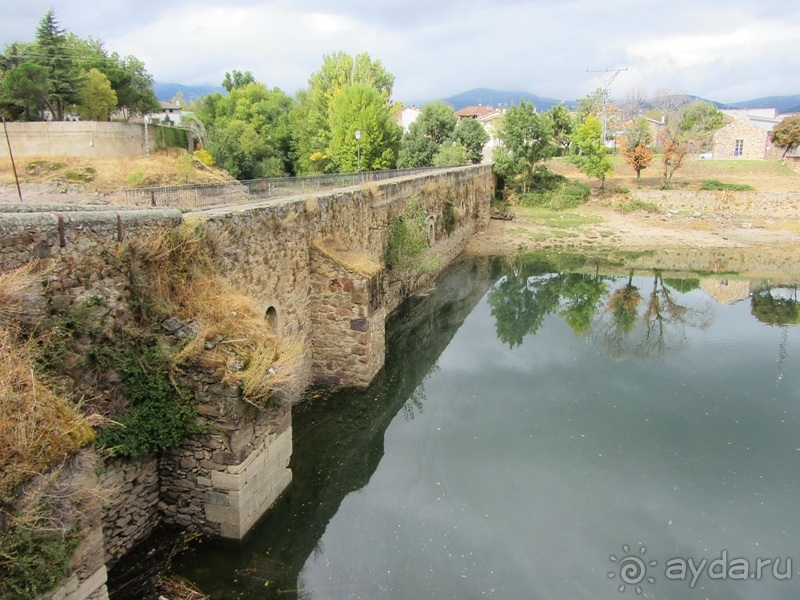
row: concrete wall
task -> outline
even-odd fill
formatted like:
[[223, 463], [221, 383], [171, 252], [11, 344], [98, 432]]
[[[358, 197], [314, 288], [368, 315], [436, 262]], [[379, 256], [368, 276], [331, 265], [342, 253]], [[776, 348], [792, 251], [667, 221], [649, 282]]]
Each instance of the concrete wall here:
[[[55, 156], [68, 156], [102, 158], [141, 156], [146, 154], [144, 124], [134, 123], [101, 122], [87, 121], [63, 122], [53, 122], [7, 123], [8, 136], [14, 157]], [[0, 158], [8, 158], [8, 146], [4, 134], [0, 144]], [[155, 126], [150, 125], [148, 133], [150, 150], [155, 149]]]

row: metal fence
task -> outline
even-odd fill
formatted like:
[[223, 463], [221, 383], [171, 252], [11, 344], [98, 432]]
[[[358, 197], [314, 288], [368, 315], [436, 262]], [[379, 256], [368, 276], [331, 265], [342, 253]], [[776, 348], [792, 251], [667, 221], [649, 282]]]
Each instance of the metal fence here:
[[402, 169], [297, 177], [286, 177], [229, 182], [216, 184], [192, 184], [188, 185], [124, 189], [125, 204], [135, 206], [150, 206], [188, 208], [201, 208], [215, 205], [240, 203], [267, 198], [276, 198], [351, 186], [440, 170], [440, 168], [432, 167], [428, 168]]

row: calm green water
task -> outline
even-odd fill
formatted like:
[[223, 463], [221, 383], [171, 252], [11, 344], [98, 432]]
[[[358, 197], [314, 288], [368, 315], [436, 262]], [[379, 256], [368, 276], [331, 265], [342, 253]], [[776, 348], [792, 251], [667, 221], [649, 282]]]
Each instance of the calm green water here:
[[[314, 398], [296, 409], [294, 416], [293, 484], [243, 545], [204, 541], [177, 558], [174, 570], [215, 598], [401, 599], [538, 598], [544, 599], [637, 597], [662, 598], [797, 598], [800, 594], [800, 332], [797, 293], [790, 283], [703, 279], [695, 275], [668, 277], [649, 271], [608, 275], [586, 266], [567, 274], [540, 259], [462, 261], [449, 270], [428, 297], [413, 300], [391, 322], [387, 366], [369, 391]], [[675, 580], [691, 558], [696, 569], [707, 559], [692, 588], [688, 566], [685, 580]], [[757, 577], [746, 581], [758, 559], [774, 559]], [[625, 569], [641, 559], [646, 576]]]

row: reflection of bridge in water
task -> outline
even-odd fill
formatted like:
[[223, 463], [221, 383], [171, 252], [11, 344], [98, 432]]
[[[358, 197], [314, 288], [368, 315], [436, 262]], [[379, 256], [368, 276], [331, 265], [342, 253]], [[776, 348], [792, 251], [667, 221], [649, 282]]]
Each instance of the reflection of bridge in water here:
[[[345, 497], [366, 485], [383, 457], [385, 430], [404, 407], [410, 412], [420, 408], [412, 404], [425, 400], [413, 395], [464, 321], [499, 275], [493, 260], [487, 258], [461, 261], [451, 267], [437, 280], [435, 289], [426, 295], [414, 297], [392, 316], [387, 324], [390, 341], [385, 367], [367, 390], [338, 392], [297, 406], [293, 411], [294, 447], [290, 466], [293, 472], [293, 482], [241, 545], [232, 546], [223, 542], [207, 541], [177, 559], [175, 566], [177, 572], [186, 576], [212, 597], [230, 591], [236, 581], [237, 598], [271, 598], [270, 591], [297, 590], [300, 585], [297, 578]], [[278, 597], [296, 597], [292, 592]]]

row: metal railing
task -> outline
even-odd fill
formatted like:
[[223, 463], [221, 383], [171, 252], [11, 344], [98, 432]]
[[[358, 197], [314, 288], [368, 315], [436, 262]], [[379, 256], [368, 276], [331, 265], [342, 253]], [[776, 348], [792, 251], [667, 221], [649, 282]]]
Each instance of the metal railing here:
[[210, 184], [190, 184], [186, 185], [124, 189], [125, 205], [188, 208], [200, 208], [218, 205], [240, 203], [267, 198], [277, 198], [369, 183], [441, 170], [435, 166], [426, 168], [402, 169], [296, 177], [281, 177]]

